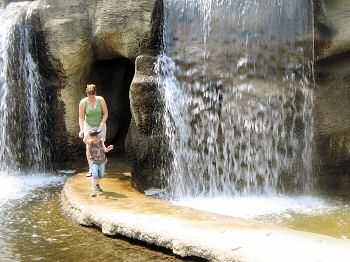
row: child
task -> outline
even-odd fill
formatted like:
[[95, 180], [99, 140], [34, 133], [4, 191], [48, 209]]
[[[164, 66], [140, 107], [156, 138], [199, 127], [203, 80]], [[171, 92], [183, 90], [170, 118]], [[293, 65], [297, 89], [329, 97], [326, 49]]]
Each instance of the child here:
[[89, 136], [84, 136], [83, 142], [88, 146], [90, 161], [91, 159], [92, 179], [92, 186], [91, 197], [96, 197], [98, 191], [102, 192], [102, 189], [99, 184], [100, 180], [103, 178], [104, 174], [106, 159], [105, 153], [108, 152], [114, 148], [113, 145], [109, 145], [106, 149], [104, 142], [100, 136], [101, 130], [97, 129], [98, 128], [94, 128], [89, 132]]

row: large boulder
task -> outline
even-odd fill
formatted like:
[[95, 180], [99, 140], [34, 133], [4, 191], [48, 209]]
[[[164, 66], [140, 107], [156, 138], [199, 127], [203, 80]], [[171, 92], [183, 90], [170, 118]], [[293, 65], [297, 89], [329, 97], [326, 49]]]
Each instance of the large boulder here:
[[156, 65], [156, 57], [151, 55], [142, 55], [136, 58], [136, 66], [135, 75], [130, 88], [130, 104], [133, 118], [132, 118], [126, 142], [126, 151], [128, 160], [132, 168], [132, 178], [133, 186], [142, 191], [151, 187], [161, 187], [162, 183], [160, 173], [162, 158], [162, 144], [161, 117], [159, 114], [161, 108], [160, 97], [155, 67]]

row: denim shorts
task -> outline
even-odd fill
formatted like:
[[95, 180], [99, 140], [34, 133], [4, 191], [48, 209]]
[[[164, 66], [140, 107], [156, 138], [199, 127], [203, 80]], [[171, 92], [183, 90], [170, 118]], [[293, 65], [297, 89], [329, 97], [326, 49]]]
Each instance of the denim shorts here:
[[102, 179], [104, 176], [105, 167], [105, 163], [100, 164], [92, 163], [91, 162], [90, 166], [92, 170], [92, 178], [95, 179]]

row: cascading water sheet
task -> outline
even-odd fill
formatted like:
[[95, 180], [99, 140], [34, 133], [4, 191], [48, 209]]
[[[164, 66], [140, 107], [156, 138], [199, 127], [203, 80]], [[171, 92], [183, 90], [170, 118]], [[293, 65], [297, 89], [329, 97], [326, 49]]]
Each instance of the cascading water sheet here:
[[311, 2], [307, 0], [232, 0], [228, 1], [214, 0], [164, 0], [163, 51], [158, 60], [159, 82], [163, 97], [164, 109], [162, 119], [164, 123], [165, 157], [163, 172], [168, 193], [177, 198], [192, 196], [227, 196], [261, 194], [271, 195], [289, 192], [307, 192], [312, 188], [313, 156], [313, 110], [312, 69], [313, 33]]
[[5, 9], [0, 9], [0, 21], [1, 25], [0, 30], [0, 137], [1, 141], [0, 154], [0, 171], [29, 169], [33, 171], [42, 171], [48, 168], [50, 157], [49, 139], [45, 134], [46, 130], [47, 114], [47, 105], [44, 88], [42, 84], [41, 79], [37, 65], [37, 58], [34, 31], [32, 27], [32, 11], [37, 2], [22, 2], [18, 3], [10, 3]]

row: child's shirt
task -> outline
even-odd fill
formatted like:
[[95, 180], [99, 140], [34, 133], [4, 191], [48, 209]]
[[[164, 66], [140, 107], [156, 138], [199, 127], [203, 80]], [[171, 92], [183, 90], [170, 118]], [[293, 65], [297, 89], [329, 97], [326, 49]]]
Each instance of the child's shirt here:
[[102, 141], [101, 141], [98, 143], [91, 142], [89, 146], [89, 150], [90, 156], [91, 161], [96, 164], [100, 164], [104, 163], [106, 159], [104, 149], [102, 143]]

